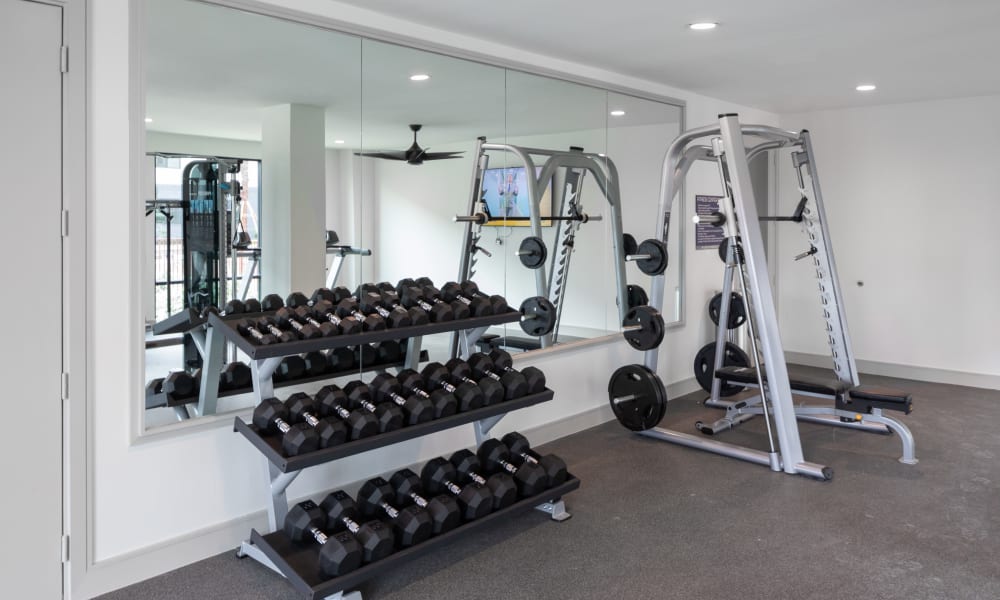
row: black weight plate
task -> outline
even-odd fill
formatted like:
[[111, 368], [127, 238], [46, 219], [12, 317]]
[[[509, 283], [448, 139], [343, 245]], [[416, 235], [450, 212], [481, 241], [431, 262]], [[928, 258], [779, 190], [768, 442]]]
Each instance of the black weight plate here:
[[623, 236], [623, 256], [632, 255], [638, 253], [638, 244], [634, 236], [626, 232]]
[[[699, 350], [694, 361], [694, 370], [697, 381], [705, 391], [711, 392], [714, 375], [715, 342], [711, 342]], [[733, 343], [727, 342], [724, 355], [723, 366], [731, 366], [750, 367], [750, 359], [744, 351]], [[723, 384], [721, 391], [721, 396], [731, 396], [743, 390], [746, 386]]]
[[[746, 311], [742, 296], [736, 292], [732, 292], [728, 318], [728, 329], [734, 329], [740, 326], [746, 322]], [[709, 316], [713, 323], [718, 325], [721, 312], [722, 295], [721, 292], [714, 295], [708, 306], [708, 310]]]
[[626, 340], [633, 348], [643, 351], [650, 350], [659, 346], [662, 342], [665, 331], [663, 318], [655, 308], [648, 306], [640, 306], [632, 309], [627, 313], [623, 324], [624, 328], [638, 325], [642, 329], [631, 331], [625, 331], [623, 334]]
[[645, 255], [649, 255], [649, 258], [643, 259], [636, 261], [637, 265], [642, 272], [648, 275], [660, 275], [665, 271], [668, 265], [668, 258], [666, 245], [659, 240], [651, 238], [643, 241], [638, 247], [636, 254]]
[[[718, 250], [720, 259], [724, 264], [726, 261], [727, 254], [728, 248], [729, 238], [725, 238], [719, 245]], [[737, 236], [737, 248], [738, 254], [742, 249], [740, 243], [741, 239]], [[739, 253], [736, 257], [739, 259]]]
[[521, 243], [518, 250], [518, 257], [523, 265], [530, 269], [537, 269], [543, 266], [547, 258], [547, 249], [543, 240], [536, 236], [528, 236]]
[[608, 392], [612, 409], [617, 419], [627, 428], [633, 431], [643, 431], [656, 426], [665, 415], [667, 400], [665, 388], [657, 375], [643, 365], [633, 364], [621, 367], [615, 371], [609, 381]]
[[630, 310], [639, 306], [648, 305], [649, 301], [648, 295], [642, 287], [637, 285], [629, 284], [627, 287], [627, 305]]
[[556, 314], [556, 310], [553, 304], [544, 297], [537, 296], [526, 299], [520, 306], [521, 319], [520, 326], [526, 334], [537, 337], [549, 334], [554, 329]]

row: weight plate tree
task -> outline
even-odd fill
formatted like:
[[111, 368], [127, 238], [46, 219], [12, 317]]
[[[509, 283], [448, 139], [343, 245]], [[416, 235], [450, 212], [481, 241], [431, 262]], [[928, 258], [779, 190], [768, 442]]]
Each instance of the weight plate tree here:
[[[695, 357], [694, 364], [695, 377], [702, 388], [707, 392], [711, 392], [714, 375], [714, 362], [716, 343], [711, 342], [699, 350]], [[750, 367], [750, 358], [740, 347], [727, 341], [725, 349], [723, 366]], [[721, 396], [731, 396], [743, 390], [746, 387], [728, 384], [723, 384], [721, 391]]]
[[664, 417], [668, 400], [665, 388], [657, 375], [643, 365], [631, 364], [617, 369], [610, 379], [608, 389], [610, 403], [616, 418], [627, 428], [634, 431], [642, 431], [655, 427]]

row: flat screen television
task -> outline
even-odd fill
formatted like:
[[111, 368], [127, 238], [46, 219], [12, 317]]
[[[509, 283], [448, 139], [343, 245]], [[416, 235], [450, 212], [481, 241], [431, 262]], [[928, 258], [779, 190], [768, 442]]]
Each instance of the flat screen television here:
[[[486, 225], [491, 226], [530, 226], [530, 211], [526, 167], [513, 167], [489, 168], [484, 171], [482, 184], [483, 196], [490, 218]], [[551, 226], [552, 221], [546, 218], [552, 216], [553, 206], [552, 186], [549, 182], [541, 198], [539, 214], [542, 226]], [[541, 171], [541, 167], [536, 167], [536, 177]]]

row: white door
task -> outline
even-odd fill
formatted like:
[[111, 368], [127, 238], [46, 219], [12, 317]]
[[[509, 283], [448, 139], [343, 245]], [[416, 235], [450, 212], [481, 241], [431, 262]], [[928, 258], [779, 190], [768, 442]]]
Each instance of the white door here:
[[62, 76], [61, 72], [62, 8], [26, 0], [3, 0], [0, 4], [0, 184], [0, 258], [2, 334], [0, 401], [3, 405], [4, 425], [0, 440], [0, 467], [4, 481], [0, 504], [0, 580], [5, 598], [62, 598], [62, 405], [61, 396], [62, 348], [62, 244], [61, 221], [62, 199]]

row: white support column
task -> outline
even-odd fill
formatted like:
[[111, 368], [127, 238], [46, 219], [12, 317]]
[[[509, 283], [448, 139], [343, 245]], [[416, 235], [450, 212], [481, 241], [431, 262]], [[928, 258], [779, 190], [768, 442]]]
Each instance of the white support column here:
[[322, 284], [325, 278], [325, 247], [324, 238], [326, 199], [325, 194], [325, 117], [323, 107], [289, 104], [265, 108], [262, 123], [261, 289], [263, 293], [277, 293], [283, 296], [292, 291], [309, 292]]

